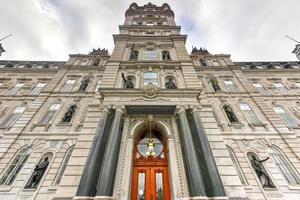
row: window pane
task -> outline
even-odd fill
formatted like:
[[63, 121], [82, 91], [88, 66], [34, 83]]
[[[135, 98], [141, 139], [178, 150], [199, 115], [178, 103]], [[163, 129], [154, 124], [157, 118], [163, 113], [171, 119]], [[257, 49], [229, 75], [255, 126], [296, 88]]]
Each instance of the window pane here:
[[285, 123], [289, 126], [297, 126], [297, 122], [293, 119], [295, 118], [293, 118], [280, 107], [274, 107], [275, 112], [277, 113], [284, 123]]
[[163, 175], [160, 171], [159, 173], [156, 173], [156, 198], [157, 200], [161, 200], [165, 199], [163, 197]]
[[144, 85], [149, 84], [147, 83], [152, 83], [156, 85], [158, 84], [157, 73], [155, 72], [144, 72]]
[[147, 60], [155, 60], [156, 58], [156, 51], [154, 50], [145, 50], [144, 55], [144, 59]]
[[25, 107], [17, 107], [14, 112], [15, 113], [23, 113], [25, 111]]
[[59, 184], [66, 168], [69, 160], [71, 156], [73, 149], [73, 147], [71, 147], [70, 151], [69, 149], [66, 155], [63, 163], [57, 178], [55, 184]]
[[138, 175], [138, 184], [137, 199], [140, 200], [145, 200], [145, 173], [143, 172], [139, 172]]
[[59, 109], [60, 105], [61, 104], [52, 104], [49, 109], [49, 110], [53, 111], [57, 111]]

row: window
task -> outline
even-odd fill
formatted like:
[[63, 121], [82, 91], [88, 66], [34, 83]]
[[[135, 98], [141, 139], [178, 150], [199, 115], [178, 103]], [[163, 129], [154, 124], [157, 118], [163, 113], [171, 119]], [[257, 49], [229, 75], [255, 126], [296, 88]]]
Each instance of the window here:
[[24, 83], [16, 83], [14, 87], [13, 88], [9, 90], [7, 94], [10, 95], [16, 95], [19, 90], [24, 86]]
[[63, 92], [70, 92], [73, 88], [75, 84], [75, 80], [71, 79], [72, 80], [67, 80], [63, 88]]
[[61, 105], [56, 103], [53, 104], [52, 103], [48, 110], [39, 122], [39, 125], [48, 125], [54, 117], [56, 113], [59, 109]]
[[282, 120], [283, 122], [289, 126], [297, 126], [297, 123], [294, 118], [293, 118], [287, 113], [286, 112], [282, 107], [277, 106], [273, 108], [275, 109], [274, 110]]
[[240, 108], [248, 122], [252, 124], [261, 124], [261, 122], [259, 118], [258, 118], [254, 112], [250, 107], [248, 104], [242, 103], [240, 104]]
[[0, 180], [0, 185], [11, 185], [26, 162], [31, 153], [31, 148], [29, 147], [25, 147], [27, 148], [23, 148], [15, 157], [12, 162], [9, 166], [5, 173]]
[[63, 117], [61, 121], [63, 123], [70, 123], [72, 119], [73, 118], [75, 113], [77, 109], [77, 105], [71, 105], [66, 112]]
[[73, 146], [69, 148], [66, 153], [64, 160], [62, 164], [59, 172], [55, 181], [55, 185], [58, 185], [60, 182], [66, 168], [69, 160], [73, 151], [74, 147]]
[[207, 64], [205, 60], [204, 59], [200, 59], [200, 62], [202, 66], [207, 66]]
[[144, 85], [148, 85], [146, 84], [151, 83], [155, 85], [158, 85], [158, 81], [157, 74], [156, 72], [144, 72]]
[[280, 93], [284, 94], [288, 94], [288, 90], [286, 89], [282, 83], [274, 83], [274, 85], [280, 92]]
[[39, 95], [42, 90], [46, 85], [46, 83], [38, 83], [36, 87], [32, 90], [31, 95]]
[[235, 84], [234, 85], [233, 81], [229, 80], [225, 80], [227, 81], [224, 81], [224, 83], [226, 87], [229, 92], [237, 92], [237, 88]]
[[239, 121], [236, 116], [231, 107], [227, 105], [224, 105], [223, 108], [229, 121], [231, 122], [229, 123], [235, 123], [239, 122]]
[[20, 107], [15, 108], [13, 112], [9, 113], [3, 120], [2, 122], [1, 120], [0, 127], [4, 127], [7, 128], [12, 126], [15, 122], [21, 115], [25, 110], [25, 107], [20, 106]]
[[266, 89], [259, 83], [253, 83], [253, 85], [260, 94], [267, 95], [268, 93]]
[[144, 60], [156, 60], [156, 51], [154, 50], [145, 50], [144, 55]]
[[236, 171], [239, 177], [241, 182], [243, 185], [247, 185], [247, 182], [240, 166], [237, 158], [235, 154], [233, 149], [230, 147], [226, 145], [228, 151], [231, 159], [234, 165]]
[[270, 156], [279, 170], [286, 180], [290, 185], [298, 185], [300, 184], [300, 180], [298, 175], [296, 171], [293, 168], [291, 164], [288, 160], [283, 154], [283, 153], [276, 148], [274, 147], [269, 147], [268, 150], [268, 152]]

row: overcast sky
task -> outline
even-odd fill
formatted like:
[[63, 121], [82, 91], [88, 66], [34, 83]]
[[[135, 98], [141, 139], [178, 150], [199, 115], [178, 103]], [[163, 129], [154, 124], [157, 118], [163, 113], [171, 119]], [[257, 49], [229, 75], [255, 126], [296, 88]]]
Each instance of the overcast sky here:
[[[169, 4], [175, 13], [175, 19], [177, 24], [182, 26], [182, 34], [188, 34], [186, 46], [190, 53], [192, 45], [206, 48], [212, 53], [216, 54], [220, 53], [231, 54], [234, 61], [298, 60], [291, 52], [296, 44], [285, 37], [286, 33], [300, 41], [300, 0], [167, 0], [163, 1], [157, 0], [151, 0], [152, 4], [161, 5], [165, 2]], [[125, 11], [133, 1], [125, 0], [0, 0], [0, 38], [12, 33], [13, 36], [1, 42], [7, 52], [3, 53], [0, 59], [29, 60], [60, 60], [64, 61], [68, 59], [68, 54], [75, 53], [87, 53], [94, 48], [108, 48], [111, 53], [114, 45], [112, 35], [119, 32], [118, 25], [123, 24]], [[136, 0], [137, 5], [145, 5], [149, 0]]]

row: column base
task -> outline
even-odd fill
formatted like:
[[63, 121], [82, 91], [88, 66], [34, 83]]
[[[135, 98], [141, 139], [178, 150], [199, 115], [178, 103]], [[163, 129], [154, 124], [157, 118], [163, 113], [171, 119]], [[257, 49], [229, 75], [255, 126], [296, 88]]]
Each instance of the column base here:
[[94, 198], [95, 197], [83, 196], [76, 196], [72, 198], [74, 199], [72, 200], [93, 200]]
[[188, 197], [183, 199], [186, 200], [229, 200], [229, 198], [227, 197], [210, 197], [202, 196], [198, 196], [196, 197]]
[[109, 196], [98, 196], [94, 197], [94, 200], [116, 200], [116, 198]]

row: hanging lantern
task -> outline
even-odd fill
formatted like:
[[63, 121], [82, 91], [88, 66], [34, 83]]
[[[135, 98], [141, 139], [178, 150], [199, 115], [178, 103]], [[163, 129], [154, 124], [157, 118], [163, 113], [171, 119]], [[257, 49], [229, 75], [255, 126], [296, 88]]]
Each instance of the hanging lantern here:
[[151, 122], [150, 120], [149, 124], [149, 128], [150, 130], [149, 135], [149, 139], [147, 145], [148, 150], [146, 154], [147, 154], [148, 157], [154, 157], [155, 155], [155, 150], [154, 152], [155, 145], [152, 137]]

